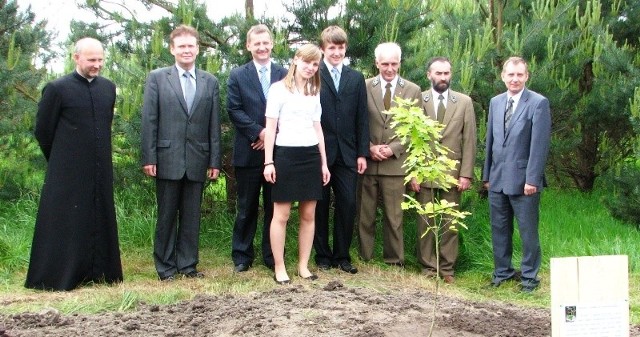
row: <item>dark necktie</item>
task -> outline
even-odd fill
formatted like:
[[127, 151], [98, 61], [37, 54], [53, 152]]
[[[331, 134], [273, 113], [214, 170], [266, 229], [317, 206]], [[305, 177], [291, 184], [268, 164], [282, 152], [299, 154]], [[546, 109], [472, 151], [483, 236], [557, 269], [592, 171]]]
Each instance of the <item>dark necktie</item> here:
[[390, 87], [391, 89], [391, 83], [387, 83], [385, 87], [386, 88], [385, 93], [383, 99], [385, 110], [389, 110], [390, 109], [391, 101], [391, 92]]
[[267, 75], [267, 67], [265, 66], [261, 66], [263, 67], [259, 70], [260, 74], [260, 81], [263, 93], [265, 97], [266, 99], [267, 97], [270, 86], [270, 80]]
[[185, 85], [184, 89], [185, 95], [185, 100], [187, 104], [187, 109], [190, 114], [192, 106], [194, 100], [195, 92], [194, 86], [193, 85], [191, 81], [191, 75], [187, 70], [183, 75], [185, 78]]
[[443, 102], [444, 98], [444, 97], [441, 93], [438, 98], [439, 102], [437, 111], [437, 115], [436, 117], [438, 122], [442, 124], [443, 120], [445, 112], [445, 107]]
[[505, 112], [505, 118], [504, 116], [505, 124], [505, 130], [507, 130], [508, 129], [510, 125], [510, 121], [512, 117], [513, 113], [513, 105], [514, 101], [513, 98], [509, 98], [507, 106]]

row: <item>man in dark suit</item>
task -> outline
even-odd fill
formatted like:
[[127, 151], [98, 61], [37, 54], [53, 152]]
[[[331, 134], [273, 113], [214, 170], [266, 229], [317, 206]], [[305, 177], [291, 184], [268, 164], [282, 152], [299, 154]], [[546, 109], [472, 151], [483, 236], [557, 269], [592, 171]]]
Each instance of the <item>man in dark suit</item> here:
[[[471, 98], [468, 96], [450, 89], [451, 76], [451, 63], [446, 57], [434, 57], [427, 65], [427, 76], [431, 83], [431, 88], [422, 93], [422, 106], [427, 116], [442, 123], [445, 127], [441, 132], [440, 144], [449, 149], [448, 158], [457, 161], [456, 169], [447, 173], [458, 181], [457, 186], [452, 186], [447, 189], [428, 181], [419, 184], [414, 178], [411, 182], [410, 187], [416, 194], [416, 199], [423, 204], [437, 200], [446, 200], [459, 205], [462, 192], [470, 188], [474, 173], [474, 166], [476, 151], [476, 119]], [[438, 276], [436, 269], [447, 284], [454, 283], [454, 267], [458, 254], [458, 238], [457, 231], [450, 229], [450, 225], [446, 218], [436, 220], [441, 221], [439, 230], [430, 229], [425, 237], [421, 237], [433, 224], [420, 217], [418, 221], [418, 245], [417, 254], [418, 262], [423, 266], [423, 274], [430, 276]], [[439, 252], [436, 252], [435, 233], [439, 236]]]
[[[316, 227], [314, 241], [316, 265], [321, 269], [326, 270], [333, 266], [353, 275], [358, 271], [351, 263], [349, 252], [353, 236], [353, 229], [356, 211], [356, 191], [358, 174], [363, 174], [367, 166], [366, 158], [369, 151], [369, 130], [364, 75], [343, 64], [347, 45], [347, 35], [340, 27], [330, 26], [321, 33], [321, 47], [325, 56], [320, 66], [321, 86], [320, 98], [322, 109], [321, 123], [324, 135], [328, 166], [332, 177], [330, 183], [323, 188], [323, 199], [318, 201], [316, 208]], [[335, 197], [333, 235], [333, 250], [329, 243], [330, 192], [332, 189]]]
[[417, 85], [402, 78], [398, 75], [401, 59], [401, 48], [395, 43], [382, 43], [375, 48], [375, 61], [380, 75], [366, 80], [367, 102], [369, 117], [369, 129], [370, 139], [367, 166], [360, 185], [359, 219], [358, 224], [361, 257], [368, 262], [373, 256], [378, 198], [380, 194], [384, 210], [383, 233], [383, 258], [386, 263], [400, 266], [404, 266], [403, 211], [401, 207], [405, 192], [404, 178], [406, 174], [403, 164], [407, 156], [406, 149], [395, 134], [392, 115], [384, 113], [396, 104], [392, 98], [399, 97], [412, 100], [419, 106], [421, 98], [421, 90]]
[[270, 84], [282, 80], [288, 71], [270, 60], [273, 43], [271, 32], [266, 25], [259, 24], [249, 28], [246, 45], [252, 56], [253, 60], [232, 70], [227, 85], [227, 111], [235, 128], [233, 158], [237, 188], [237, 213], [232, 236], [232, 257], [235, 272], [245, 272], [252, 266], [255, 257], [253, 244], [256, 231], [259, 212], [259, 201], [261, 188], [263, 197], [264, 220], [262, 235], [262, 255], [265, 265], [273, 270], [274, 262], [270, 242], [270, 225], [273, 213], [273, 204], [271, 200], [271, 184], [266, 182], [263, 175], [266, 98]]
[[170, 34], [170, 50], [177, 64], [168, 67], [154, 70], [149, 75], [146, 82], [142, 115], [142, 164], [145, 175], [156, 178], [156, 190], [158, 213], [154, 244], [154, 259], [157, 272], [161, 280], [173, 280], [177, 274], [192, 278], [205, 277], [197, 269], [201, 204], [204, 182], [208, 179], [217, 179], [221, 165], [219, 84], [215, 76], [195, 68], [196, 57], [199, 51], [197, 31], [192, 27], [181, 25]]
[[[511, 57], [504, 63], [501, 77], [507, 88], [507, 92], [494, 97], [490, 101], [486, 138], [486, 158], [483, 171], [483, 181], [489, 192], [490, 214], [494, 262], [494, 271], [491, 284], [496, 288], [509, 279], [521, 279], [522, 292], [531, 292], [539, 285], [537, 275], [541, 262], [541, 254], [538, 229], [540, 194], [544, 186], [544, 170], [550, 143], [551, 119], [548, 99], [541, 95], [524, 87], [529, 75], [526, 61], [519, 57]], [[514, 215], [517, 220], [523, 247], [523, 255], [521, 265], [521, 274], [514, 269], [512, 263], [512, 253], [513, 219]]]

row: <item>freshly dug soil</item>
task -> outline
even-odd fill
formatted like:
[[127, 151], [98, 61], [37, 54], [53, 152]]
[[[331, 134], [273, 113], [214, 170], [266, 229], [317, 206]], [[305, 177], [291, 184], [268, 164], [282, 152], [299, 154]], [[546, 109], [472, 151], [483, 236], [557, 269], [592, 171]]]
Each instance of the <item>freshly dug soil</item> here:
[[[434, 299], [433, 293], [415, 289], [400, 289], [381, 292], [366, 288], [347, 288], [339, 281], [332, 281], [326, 284], [291, 285], [279, 287], [267, 292], [253, 293], [241, 296], [225, 295], [219, 296], [199, 295], [191, 300], [172, 305], [163, 306], [140, 304], [136, 311], [98, 314], [63, 315], [51, 309], [36, 313], [25, 313], [0, 316], [0, 336], [92, 336], [275, 336], [282, 337], [315, 336], [355, 336], [360, 337], [429, 336]], [[475, 303], [449, 297], [439, 296], [433, 337], [518, 336], [551, 336], [550, 310], [535, 308], [524, 308], [505, 303]], [[632, 327], [630, 336], [640, 336], [640, 328]]]

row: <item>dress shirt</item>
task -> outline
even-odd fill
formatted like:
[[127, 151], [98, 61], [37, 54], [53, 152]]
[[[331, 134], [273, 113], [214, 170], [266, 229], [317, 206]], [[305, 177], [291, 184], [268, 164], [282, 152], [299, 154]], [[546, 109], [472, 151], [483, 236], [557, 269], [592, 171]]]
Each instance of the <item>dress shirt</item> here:
[[390, 91], [391, 93], [391, 100], [393, 103], [393, 99], [395, 91], [395, 89], [398, 81], [398, 77], [396, 74], [396, 77], [390, 82], [388, 82], [382, 78], [382, 76], [379, 77], [380, 80], [381, 94], [384, 101], [384, 97], [386, 89], [386, 85], [387, 83], [391, 83]]
[[183, 76], [186, 71], [189, 71], [190, 75], [191, 75], [189, 79], [191, 82], [195, 93], [196, 88], [195, 71], [195, 67], [191, 68], [193, 69], [186, 70], [182, 68], [176, 64], [176, 67], [178, 71], [182, 89], [183, 97], [186, 97], [185, 88], [185, 82], [187, 79]]
[[261, 73], [260, 75], [260, 70], [263, 66], [267, 68], [267, 70], [265, 73], [265, 74], [270, 80], [271, 76], [271, 60], [266, 64], [264, 65], [260, 64], [254, 60], [253, 61], [256, 68], [256, 73], [260, 79]]
[[432, 100], [434, 108], [434, 110], [437, 114], [439, 103], [440, 103], [439, 96], [440, 95], [441, 95], [445, 98], [442, 101], [444, 105], [444, 106], [446, 110], [448, 99], [448, 97], [449, 89], [442, 93], [439, 93], [432, 88], [432, 91], [431, 89], [433, 99]]

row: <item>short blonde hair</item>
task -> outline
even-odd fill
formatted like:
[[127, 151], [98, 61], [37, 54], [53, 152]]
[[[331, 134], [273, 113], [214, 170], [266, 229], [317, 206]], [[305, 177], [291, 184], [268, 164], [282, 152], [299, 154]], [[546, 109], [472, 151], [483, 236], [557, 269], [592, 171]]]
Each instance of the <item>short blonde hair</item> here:
[[264, 24], [258, 24], [253, 26], [252, 26], [247, 33], [246, 37], [246, 41], [248, 44], [251, 40], [251, 35], [255, 34], [268, 33], [270, 37], [270, 38], [273, 42], [273, 37], [272, 33], [268, 27]]
[[510, 63], [514, 64], [512, 65], [524, 64], [525, 68], [525, 72], [528, 73], [528, 65], [526, 61], [521, 57], [515, 56], [511, 56], [513, 57], [509, 57], [503, 64], [502, 73], [504, 73], [506, 69], [506, 66]]
[[320, 37], [321, 41], [321, 47], [324, 48], [327, 44], [332, 43], [338, 45], [344, 44], [346, 45], [348, 41], [347, 35], [345, 31], [341, 27], [333, 25], [334, 26], [330, 26], [323, 30]]

